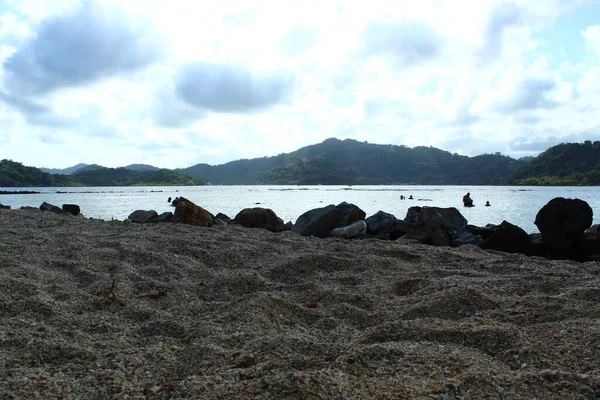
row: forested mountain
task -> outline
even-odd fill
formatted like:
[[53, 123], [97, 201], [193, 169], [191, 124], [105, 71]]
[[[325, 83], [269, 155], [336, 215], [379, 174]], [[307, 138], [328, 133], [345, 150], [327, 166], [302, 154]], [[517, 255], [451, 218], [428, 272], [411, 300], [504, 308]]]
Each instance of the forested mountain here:
[[73, 173], [78, 171], [79, 170], [89, 166], [89, 164], [81, 163], [78, 164], [74, 166], [62, 169], [54, 168], [40, 168], [40, 170], [47, 173], [54, 174], [70, 175]]
[[31, 186], [119, 186], [142, 185], [189, 185], [209, 183], [214, 185], [253, 184], [325, 185], [394, 184], [455, 184], [558, 185], [600, 185], [600, 142], [564, 143], [552, 147], [534, 158], [529, 157], [518, 160], [497, 153], [468, 157], [430, 147], [421, 147], [410, 148], [405, 146], [372, 144], [350, 140], [328, 139], [321, 143], [305, 147], [293, 152], [271, 157], [239, 160], [216, 166], [201, 164], [178, 170], [159, 169], [145, 164], [134, 164], [116, 169], [93, 165], [86, 165], [71, 175], [55, 175], [46, 173], [34, 167], [26, 167], [16, 162], [4, 160], [0, 163], [0, 187]]
[[582, 143], [564, 143], [551, 147], [527, 164], [519, 167], [508, 176], [505, 183], [513, 185], [600, 185], [600, 141], [586, 141]]
[[66, 175], [57, 175], [48, 173], [34, 167], [24, 166], [20, 163], [8, 160], [0, 160], [0, 187], [40, 187], [63, 186], [73, 186], [75, 185], [71, 177]]
[[371, 144], [348, 139], [342, 141], [332, 138], [318, 144], [305, 147], [291, 153], [251, 160], [239, 160], [217, 166], [199, 164], [181, 171], [193, 177], [202, 179], [212, 184], [408, 184], [480, 184], [493, 183], [504, 178], [519, 165], [520, 161], [498, 154], [486, 154], [475, 157], [462, 156], [431, 147], [421, 147], [409, 148], [405, 146]]
[[125, 168], [118, 168], [114, 169], [97, 166], [87, 166], [71, 175], [50, 174], [33, 167], [24, 166], [20, 163], [2, 159], [0, 163], [0, 187], [41, 187], [64, 186], [127, 186], [138, 185], [153, 186], [182, 185], [180, 186], [203, 184], [203, 182], [192, 178], [180, 172], [165, 169], [146, 171], [138, 171]]

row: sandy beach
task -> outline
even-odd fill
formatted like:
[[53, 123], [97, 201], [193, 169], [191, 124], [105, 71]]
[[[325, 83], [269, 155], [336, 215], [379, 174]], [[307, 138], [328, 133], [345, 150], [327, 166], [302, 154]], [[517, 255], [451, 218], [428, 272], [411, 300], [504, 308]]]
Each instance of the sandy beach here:
[[600, 264], [553, 260], [489, 251], [468, 245], [457, 248], [428, 246], [400, 241], [324, 239], [232, 226], [199, 227], [166, 223], [141, 225], [102, 221], [33, 210], [0, 210], [0, 395], [4, 399], [535, 399], [591, 399], [600, 397]]

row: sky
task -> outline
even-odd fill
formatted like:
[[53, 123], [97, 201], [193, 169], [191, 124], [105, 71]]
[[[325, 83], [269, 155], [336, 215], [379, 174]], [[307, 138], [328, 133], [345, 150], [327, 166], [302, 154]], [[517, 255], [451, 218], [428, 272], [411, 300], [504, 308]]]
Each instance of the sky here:
[[161, 0], [0, 0], [0, 157], [36, 167], [65, 168], [82, 162], [112, 167], [141, 163], [167, 168], [185, 168], [202, 162], [215, 165], [242, 158], [256, 158], [290, 152], [332, 137], [384, 144], [433, 147], [468, 156], [498, 152], [515, 158], [533, 156], [558, 143], [600, 139], [600, 0], [419, 0], [321, 1]]

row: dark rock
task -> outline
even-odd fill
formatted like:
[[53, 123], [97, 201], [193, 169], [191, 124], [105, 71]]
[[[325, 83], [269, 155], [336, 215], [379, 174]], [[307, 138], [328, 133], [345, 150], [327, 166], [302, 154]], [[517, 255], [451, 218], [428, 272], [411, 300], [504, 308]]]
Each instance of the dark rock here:
[[238, 224], [245, 227], [266, 229], [272, 232], [279, 232], [285, 230], [285, 226], [282, 219], [277, 216], [274, 211], [270, 209], [260, 208], [246, 208], [239, 212], [231, 222], [231, 224]]
[[75, 216], [76, 216], [80, 215], [81, 211], [80, 206], [75, 204], [63, 204], [62, 207], [63, 212], [69, 213]]
[[367, 218], [365, 221], [367, 224], [367, 233], [371, 235], [389, 234], [397, 221], [396, 217], [394, 215], [387, 213], [383, 211], [378, 211], [377, 213]]
[[158, 222], [159, 218], [158, 213], [154, 210], [136, 210], [129, 215], [128, 218], [131, 222], [136, 223], [149, 223]]
[[361, 220], [362, 221], [357, 221], [347, 226], [342, 227], [331, 230], [331, 236], [335, 237], [348, 239], [360, 237], [366, 235], [367, 225], [365, 221]]
[[1, 202], [0, 205], [0, 209], [9, 209], [10, 211], [11, 207], [10, 205], [3, 205]]
[[529, 236], [524, 230], [517, 226], [506, 221], [503, 221], [500, 225], [490, 228], [494, 233], [480, 246], [484, 249], [490, 249], [510, 253], [519, 253], [527, 255], [531, 255], [533, 251]]
[[288, 221], [285, 225], [285, 230], [288, 231], [292, 230], [293, 226], [293, 223], [290, 221]]
[[158, 220], [161, 222], [166, 223], [171, 222], [173, 217], [173, 213], [171, 212], [163, 212], [158, 216]]
[[467, 225], [466, 229], [474, 235], [476, 236], [480, 236], [484, 241], [490, 238], [494, 233], [494, 229], [497, 225], [489, 224], [484, 227], [480, 227], [472, 225]]
[[231, 218], [227, 216], [228, 215], [221, 213], [217, 213], [219, 214], [215, 215], [213, 222], [216, 222], [216, 220], [219, 220], [225, 223], [225, 224], [229, 224], [231, 222]]
[[40, 209], [35, 207], [29, 206], [23, 206], [19, 208], [22, 210], [39, 211], [40, 211]]
[[593, 215], [593, 211], [587, 202], [579, 199], [567, 199], [559, 197], [553, 199], [549, 202], [538, 212], [534, 223], [538, 228], [542, 236], [544, 245], [550, 255], [560, 257], [564, 256], [566, 251], [572, 248], [586, 229], [592, 225]]
[[63, 212], [63, 210], [59, 207], [46, 202], [44, 202], [40, 205], [39, 209], [42, 211], [50, 211], [58, 214], [62, 214]]
[[418, 224], [419, 222], [419, 218], [421, 211], [422, 207], [416, 206], [412, 206], [414, 207], [410, 207], [407, 211], [406, 218], [405, 216], [404, 221], [409, 222], [414, 224]]
[[474, 233], [468, 229], [464, 229], [460, 231], [448, 230], [448, 234], [449, 234], [452, 240], [452, 246], [456, 246], [455, 247], [467, 244], [479, 246], [486, 241], [480, 236]]
[[440, 225], [447, 230], [450, 230], [458, 232], [463, 231], [467, 226], [467, 220], [456, 208], [452, 207], [447, 208], [433, 207], [422, 207], [419, 217], [419, 224], [436, 223]]
[[348, 226], [358, 221], [364, 220], [366, 216], [366, 213], [356, 205], [344, 202], [342, 202], [335, 207], [338, 208], [343, 212], [343, 218], [339, 226], [340, 227]]
[[343, 211], [332, 204], [325, 207], [307, 211], [298, 218], [292, 229], [293, 232], [298, 233], [303, 236], [314, 236], [322, 238], [330, 236], [331, 231], [340, 225], [344, 217]]
[[395, 240], [401, 237], [414, 230], [417, 224], [402, 220], [396, 220], [390, 229], [389, 235], [391, 240]]
[[451, 238], [447, 232], [439, 224], [434, 221], [430, 221], [419, 225], [413, 230], [399, 239], [404, 240], [409, 240], [424, 244], [439, 246], [450, 246], [452, 242]]
[[172, 202], [176, 202], [174, 214], [172, 220], [173, 223], [181, 223], [198, 226], [207, 227], [212, 226], [212, 215], [206, 210], [187, 199], [182, 197], [179, 197]]

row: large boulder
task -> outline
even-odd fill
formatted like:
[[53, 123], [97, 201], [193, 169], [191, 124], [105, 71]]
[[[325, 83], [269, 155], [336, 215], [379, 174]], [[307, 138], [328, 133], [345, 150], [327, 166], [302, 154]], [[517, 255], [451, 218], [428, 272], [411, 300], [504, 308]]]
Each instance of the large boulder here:
[[62, 207], [63, 212], [69, 213], [75, 216], [76, 216], [80, 215], [81, 211], [80, 206], [75, 204], [63, 204]]
[[348, 226], [358, 221], [364, 220], [366, 216], [366, 213], [356, 205], [344, 202], [342, 202], [335, 207], [342, 210], [343, 214], [343, 218], [339, 226], [341, 227]]
[[493, 227], [489, 227], [492, 233], [486, 241], [480, 246], [484, 249], [490, 249], [510, 253], [520, 253], [530, 255], [533, 253], [533, 248], [528, 234], [521, 228], [504, 220], [501, 224]]
[[447, 208], [433, 207], [422, 207], [419, 216], [419, 224], [433, 223], [437, 223], [449, 231], [451, 230], [459, 232], [464, 230], [467, 226], [467, 220], [456, 208], [452, 207]]
[[422, 207], [418, 206], [413, 206], [408, 209], [404, 221], [409, 222], [414, 224], [418, 224], [419, 222], [419, 218], [421, 211]]
[[206, 210], [187, 199], [182, 197], [179, 197], [175, 206], [175, 211], [172, 220], [173, 223], [181, 223], [198, 226], [207, 227], [212, 226], [212, 215]]
[[231, 224], [237, 224], [251, 228], [262, 228], [274, 232], [279, 232], [286, 229], [283, 220], [277, 216], [273, 210], [258, 207], [254, 208], [246, 208], [239, 212], [231, 222]]
[[349, 239], [354, 238], [365, 236], [367, 229], [367, 225], [365, 221], [361, 220], [362, 221], [357, 221], [347, 226], [342, 227], [331, 230], [331, 236], [339, 238]]
[[403, 236], [412, 231], [416, 228], [416, 223], [414, 223], [402, 220], [396, 220], [391, 227], [389, 233], [389, 237], [391, 240], [395, 240]]
[[563, 256], [579, 239], [584, 232], [592, 225], [593, 217], [593, 211], [587, 202], [579, 199], [567, 199], [560, 197], [551, 200], [545, 206], [541, 208], [536, 217], [534, 222], [542, 235], [543, 242], [546, 249], [551, 256]]
[[365, 221], [367, 225], [367, 233], [371, 235], [376, 235], [389, 234], [392, 229], [397, 221], [396, 217], [394, 215], [387, 213], [383, 211], [378, 211], [377, 213], [367, 218]]
[[11, 206], [9, 205], [3, 205], [1, 202], [0, 205], [0, 209], [11, 209]]
[[213, 223], [218, 224], [222, 224], [216, 221], [220, 221], [224, 223], [224, 224], [228, 224], [231, 222], [231, 218], [225, 214], [220, 212], [216, 214], [213, 220]]
[[322, 238], [330, 236], [332, 230], [340, 226], [340, 224], [344, 218], [344, 212], [340, 209], [332, 204], [325, 207], [307, 211], [298, 218], [291, 230], [303, 236], [314, 236]]
[[173, 213], [171, 212], [163, 212], [158, 216], [158, 220], [159, 222], [168, 223], [172, 221], [173, 217]]
[[418, 225], [415, 229], [400, 238], [402, 240], [407, 240], [414, 241], [419, 243], [437, 246], [449, 246], [453, 243], [451, 237], [441, 225], [433, 221], [431, 221]]
[[128, 218], [131, 222], [136, 223], [151, 223], [159, 221], [159, 217], [158, 213], [154, 210], [136, 210], [129, 215]]
[[62, 208], [59, 207], [46, 202], [44, 202], [40, 205], [39, 209], [42, 211], [50, 211], [58, 214], [62, 214], [63, 212]]

